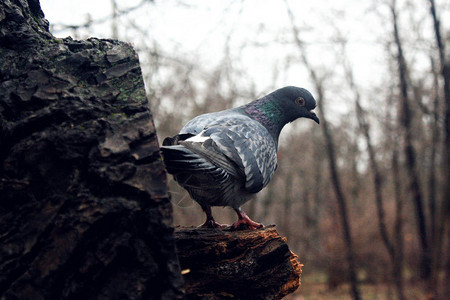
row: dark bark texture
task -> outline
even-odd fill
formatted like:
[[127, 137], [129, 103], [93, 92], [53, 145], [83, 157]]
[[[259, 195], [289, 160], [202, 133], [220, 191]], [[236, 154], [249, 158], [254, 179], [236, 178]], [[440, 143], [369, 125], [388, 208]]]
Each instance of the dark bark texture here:
[[112, 40], [89, 39], [85, 41], [55, 38], [48, 32], [48, 24], [37, 0], [0, 1], [0, 290], [0, 299], [181, 299], [183, 284], [175, 251], [170, 200], [155, 130], [145, 91], [137, 56], [130, 45]]
[[297, 256], [290, 251], [284, 238], [280, 237], [274, 226], [259, 230], [232, 231], [202, 228], [178, 228], [175, 233], [179, 259], [184, 275], [186, 294], [186, 299], [280, 299], [286, 295], [295, 291], [300, 285], [301, 270], [302, 266], [297, 260]]

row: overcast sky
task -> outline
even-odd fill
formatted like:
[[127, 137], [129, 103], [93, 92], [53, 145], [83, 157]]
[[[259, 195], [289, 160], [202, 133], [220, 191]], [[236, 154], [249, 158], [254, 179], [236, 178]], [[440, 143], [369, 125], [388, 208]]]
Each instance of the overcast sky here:
[[[298, 57], [298, 53], [294, 46], [283, 43], [292, 40], [292, 34], [284, 0], [268, 1], [257, 0], [235, 1], [212, 1], [208, 0], [188, 1], [160, 1], [156, 0], [128, 13], [121, 19], [118, 27], [119, 39], [131, 42], [138, 48], [141, 44], [156, 43], [166, 53], [196, 61], [206, 67], [216, 65], [223, 56], [225, 42], [228, 38], [229, 51], [233, 61], [239, 62], [232, 67], [244, 70], [256, 85], [258, 90], [264, 91], [274, 84], [274, 72], [277, 73], [276, 85], [293, 85], [309, 87], [308, 73], [298, 63], [292, 67], [286, 68], [290, 57]], [[358, 83], [367, 89], [382, 84], [386, 70], [386, 54], [383, 44], [391, 35], [391, 31], [387, 6], [380, 1], [340, 0], [335, 1], [325, 0], [298, 0], [289, 2], [296, 19], [296, 24], [300, 29], [302, 39], [306, 42], [309, 56], [316, 70], [336, 70], [338, 48], [334, 42], [338, 31], [348, 39], [348, 52]], [[112, 13], [111, 0], [41, 0], [41, 5], [47, 19], [53, 24], [54, 34], [58, 37], [74, 36], [74, 31], [60, 29], [62, 24], [77, 25], [85, 23], [88, 18], [95, 20], [107, 19]], [[415, 6], [416, 15], [401, 17], [404, 36], [423, 30], [420, 34], [425, 36], [431, 34], [427, 0], [413, 0], [408, 2], [399, 0], [398, 7]], [[103, 38], [112, 37], [110, 20], [95, 24], [88, 30], [79, 30], [76, 38], [85, 38], [91, 36]], [[450, 1], [437, 1], [440, 8], [444, 7], [447, 15], [441, 16], [444, 29], [448, 27]], [[117, 0], [119, 9], [124, 10], [138, 4], [143, 0]], [[142, 34], [132, 29], [134, 25], [146, 31], [152, 40], [143, 40]], [[341, 83], [337, 81], [334, 88], [338, 90]], [[420, 55], [413, 53], [418, 58], [414, 58], [420, 63]], [[339, 97], [345, 97], [345, 93], [341, 93]]]

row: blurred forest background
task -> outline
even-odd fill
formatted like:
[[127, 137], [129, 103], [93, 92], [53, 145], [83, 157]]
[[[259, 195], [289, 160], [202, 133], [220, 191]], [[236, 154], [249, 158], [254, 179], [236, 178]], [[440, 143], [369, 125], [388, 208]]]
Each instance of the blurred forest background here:
[[[301, 119], [285, 127], [280, 139], [278, 169], [270, 184], [243, 208], [255, 221], [275, 225], [304, 265], [301, 290], [289, 299], [408, 299], [441, 298], [450, 294], [449, 194], [450, 19], [450, 1], [441, 0], [321, 1], [165, 1], [133, 0], [74, 1], [42, 0], [41, 4], [55, 36], [82, 39], [92, 36], [130, 41], [139, 53], [145, 81], [160, 140], [177, 133], [186, 122], [196, 115], [241, 105], [285, 85], [294, 85], [308, 88], [317, 99], [321, 125]], [[175, 225], [191, 226], [201, 224], [204, 216], [199, 206], [169, 177], [173, 199]], [[236, 215], [229, 209], [217, 208], [213, 211], [219, 222], [232, 223]]]

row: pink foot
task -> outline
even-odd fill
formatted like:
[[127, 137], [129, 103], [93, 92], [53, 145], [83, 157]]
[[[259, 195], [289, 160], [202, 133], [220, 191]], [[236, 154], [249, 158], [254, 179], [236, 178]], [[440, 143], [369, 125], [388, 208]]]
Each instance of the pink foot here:
[[231, 226], [231, 230], [240, 230], [249, 229], [254, 230], [259, 229], [264, 227], [264, 225], [256, 222], [250, 219], [243, 211], [239, 210], [235, 210], [238, 215], [238, 220]]

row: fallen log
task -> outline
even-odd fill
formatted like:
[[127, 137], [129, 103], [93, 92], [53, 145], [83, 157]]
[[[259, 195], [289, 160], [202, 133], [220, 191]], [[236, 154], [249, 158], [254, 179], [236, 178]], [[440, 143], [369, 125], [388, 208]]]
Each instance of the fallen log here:
[[280, 236], [274, 226], [270, 226], [263, 229], [238, 231], [203, 228], [193, 228], [179, 227], [175, 229], [177, 252], [185, 282], [186, 299], [280, 299], [293, 292], [300, 286], [301, 270], [303, 265], [298, 262], [297, 255], [290, 251], [285, 239]]

